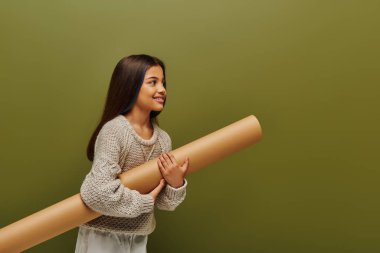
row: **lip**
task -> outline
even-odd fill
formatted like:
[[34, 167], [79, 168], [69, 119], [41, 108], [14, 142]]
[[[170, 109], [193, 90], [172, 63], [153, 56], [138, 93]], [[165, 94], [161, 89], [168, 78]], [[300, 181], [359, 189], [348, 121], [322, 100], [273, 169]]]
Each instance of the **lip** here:
[[[152, 98], [158, 103], [163, 104], [165, 100], [165, 98], [163, 97], [154, 97], [156, 98]], [[157, 100], [157, 98], [159, 98], [163, 100], [161, 101]]]

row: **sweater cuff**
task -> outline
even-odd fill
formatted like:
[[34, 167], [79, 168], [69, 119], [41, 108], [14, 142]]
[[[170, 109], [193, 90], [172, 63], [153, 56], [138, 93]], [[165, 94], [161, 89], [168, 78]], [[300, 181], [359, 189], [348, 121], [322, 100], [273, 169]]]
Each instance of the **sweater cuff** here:
[[149, 194], [142, 194], [141, 196], [142, 202], [141, 209], [141, 213], [148, 213], [152, 211], [153, 211], [154, 207], [154, 202], [153, 197]]
[[187, 181], [184, 177], [184, 183], [181, 187], [177, 188], [175, 188], [167, 184], [165, 188], [165, 193], [170, 199], [174, 199], [174, 198], [182, 196], [186, 190], [187, 182]]

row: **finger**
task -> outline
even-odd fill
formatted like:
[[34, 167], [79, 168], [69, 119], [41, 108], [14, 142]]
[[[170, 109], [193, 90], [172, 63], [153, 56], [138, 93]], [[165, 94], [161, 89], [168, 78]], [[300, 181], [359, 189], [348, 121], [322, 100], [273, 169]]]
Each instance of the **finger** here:
[[184, 161], [182, 165], [188, 164], [189, 162], [189, 158], [187, 157]]
[[164, 157], [162, 156], [160, 156], [159, 159], [162, 165], [165, 167], [167, 166], [167, 163]]
[[162, 162], [166, 162], [166, 158], [164, 153], [163, 153], [158, 157], [160, 158]]
[[186, 169], [186, 171], [185, 172], [186, 174], [190, 166], [190, 161], [188, 156], [186, 163], [187, 163], [186, 166], [187, 164]]
[[157, 188], [157, 191], [160, 192], [163, 188], [165, 185], [165, 180], [163, 179], [161, 179], [159, 184]]
[[154, 197], [155, 199], [160, 191], [160, 188], [158, 188], [158, 186], [150, 192], [154, 195], [156, 196]]
[[166, 183], [164, 179], [161, 179], [158, 185], [153, 189], [151, 193], [156, 194], [154, 195], [158, 195], [158, 194], [162, 189], [165, 185]]
[[161, 182], [164, 186], [166, 183], [166, 182], [164, 178], [163, 177], [160, 181], [160, 184]]
[[165, 160], [169, 167], [172, 163], [173, 164], [168, 154], [166, 153], [164, 153], [164, 156]]
[[173, 154], [169, 153], [168, 154], [168, 155], [172, 162], [176, 167], [177, 163], [177, 162]]
[[189, 159], [188, 156], [181, 167], [183, 172], [186, 173], [189, 167]]
[[163, 165], [160, 160], [157, 160], [158, 166], [162, 174], [165, 174], [166, 173], [166, 169]]

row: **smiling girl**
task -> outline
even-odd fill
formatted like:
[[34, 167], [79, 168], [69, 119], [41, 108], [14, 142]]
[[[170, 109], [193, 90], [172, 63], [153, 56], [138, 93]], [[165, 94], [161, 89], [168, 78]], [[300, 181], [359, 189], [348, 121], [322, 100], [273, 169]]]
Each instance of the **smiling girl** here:
[[[143, 54], [130, 56], [120, 59], [113, 72], [102, 117], [89, 142], [87, 149], [87, 158], [93, 162], [90, 172], [86, 176], [80, 188], [80, 195], [85, 204], [91, 209], [103, 215], [84, 224], [79, 227], [75, 253], [97, 253], [146, 252], [146, 248], [148, 236], [155, 228], [154, 207], [164, 210], [173, 210], [185, 199], [187, 182], [185, 176], [189, 163], [188, 157], [182, 165], [178, 165], [175, 157], [168, 152], [172, 150], [172, 145], [170, 136], [158, 126], [157, 117], [163, 109], [167, 98], [164, 62], [155, 57]], [[124, 186], [118, 178], [119, 174], [155, 158], [163, 178], [157, 187], [147, 194], [141, 194]]]

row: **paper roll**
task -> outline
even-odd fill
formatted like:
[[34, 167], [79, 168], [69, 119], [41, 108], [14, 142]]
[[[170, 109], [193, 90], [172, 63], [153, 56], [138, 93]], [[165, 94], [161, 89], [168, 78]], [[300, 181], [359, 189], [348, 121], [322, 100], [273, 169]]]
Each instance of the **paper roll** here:
[[[261, 127], [256, 117], [251, 115], [194, 141], [170, 152], [174, 155], [179, 164], [182, 164], [188, 155], [190, 161], [187, 174], [192, 173], [213, 163], [246, 147], [255, 143], [261, 139], [262, 133]], [[122, 173], [119, 177], [124, 185], [128, 185], [129, 188], [135, 189], [143, 193], [148, 193], [157, 185], [162, 177], [157, 164], [157, 159], [154, 159], [137, 167], [132, 170]]]
[[[102, 215], [88, 208], [81, 199], [80, 194], [77, 194], [0, 229], [0, 253], [6, 253], [19, 252], [27, 249], [85, 223]], [[170, 152], [173, 154], [179, 164], [181, 164], [188, 156], [190, 161], [187, 174], [195, 172], [223, 158], [259, 141], [262, 136], [261, 126], [255, 116], [251, 115]], [[122, 182], [128, 188], [137, 190], [141, 193], [147, 193], [156, 187], [162, 177], [157, 164], [157, 158], [150, 160], [150, 161], [119, 175]]]

